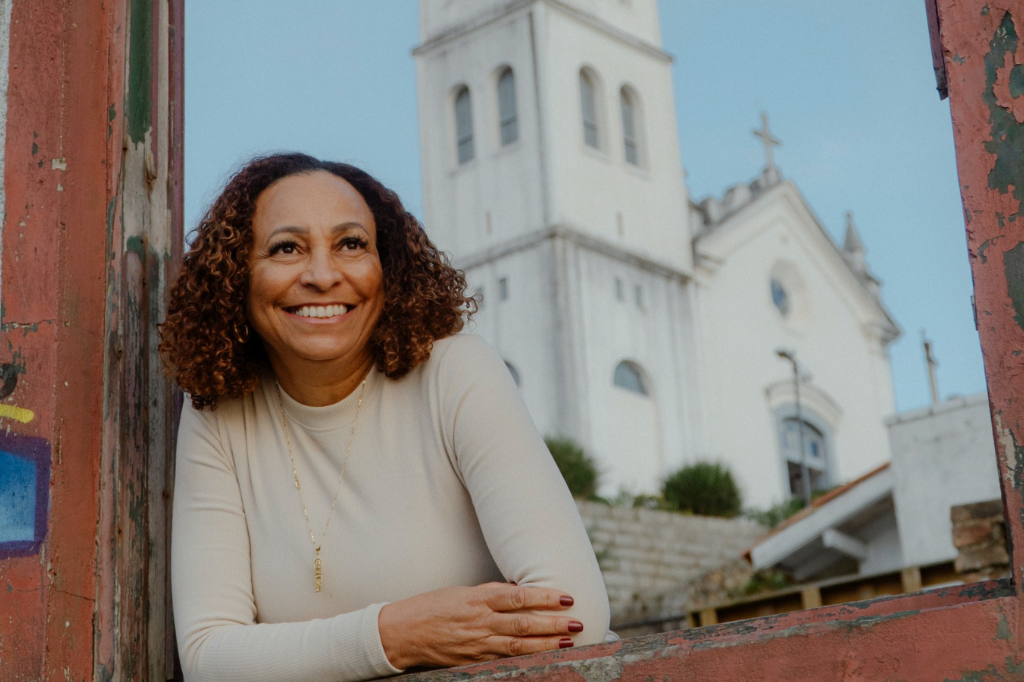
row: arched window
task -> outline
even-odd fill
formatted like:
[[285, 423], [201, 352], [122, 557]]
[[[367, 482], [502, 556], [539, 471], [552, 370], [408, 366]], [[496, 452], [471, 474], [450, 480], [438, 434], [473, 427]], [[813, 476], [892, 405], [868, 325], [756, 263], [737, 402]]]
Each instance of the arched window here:
[[639, 166], [640, 162], [638, 123], [638, 108], [635, 96], [624, 86], [620, 92], [620, 99], [625, 159], [628, 163]]
[[596, 148], [600, 148], [599, 137], [597, 99], [597, 90], [594, 77], [585, 70], [581, 70], [579, 75], [581, 99], [581, 110], [584, 134], [584, 140], [587, 145]]
[[519, 373], [515, 366], [510, 363], [506, 361], [505, 364], [513, 379], [516, 385], [519, 386], [521, 382]]
[[630, 391], [643, 395], [648, 395], [648, 391], [645, 385], [640, 368], [634, 363], [627, 361], [622, 361], [615, 368], [613, 380], [614, 385], [624, 389]]
[[[802, 427], [803, 452], [805, 453], [811, 490], [822, 490], [828, 488], [826, 452], [826, 440], [824, 434], [814, 426], [804, 420]], [[803, 494], [802, 469], [804, 458], [801, 454], [801, 421], [792, 417], [783, 420], [781, 438], [782, 451], [787, 463], [790, 493], [797, 498]]]
[[518, 140], [518, 127], [514, 76], [511, 68], [507, 67], [502, 71], [498, 81], [498, 93], [500, 136], [502, 146], [511, 144]]
[[474, 158], [474, 152], [473, 131], [470, 93], [468, 87], [462, 86], [456, 94], [455, 103], [456, 134], [457, 142], [457, 157], [460, 164], [466, 163]]
[[777, 278], [773, 277], [770, 280], [770, 287], [772, 300], [779, 313], [784, 317], [788, 317], [791, 310], [791, 301], [787, 289]]

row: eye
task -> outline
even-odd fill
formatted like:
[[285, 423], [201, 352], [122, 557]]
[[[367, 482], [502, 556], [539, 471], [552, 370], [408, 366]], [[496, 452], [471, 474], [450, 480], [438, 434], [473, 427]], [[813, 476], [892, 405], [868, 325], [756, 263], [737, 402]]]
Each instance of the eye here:
[[339, 245], [342, 250], [351, 250], [364, 249], [369, 244], [365, 238], [354, 236], [343, 238], [339, 244]]
[[274, 244], [270, 247], [269, 252], [270, 255], [275, 255], [279, 254], [286, 255], [294, 255], [298, 249], [298, 245], [295, 241], [285, 240]]

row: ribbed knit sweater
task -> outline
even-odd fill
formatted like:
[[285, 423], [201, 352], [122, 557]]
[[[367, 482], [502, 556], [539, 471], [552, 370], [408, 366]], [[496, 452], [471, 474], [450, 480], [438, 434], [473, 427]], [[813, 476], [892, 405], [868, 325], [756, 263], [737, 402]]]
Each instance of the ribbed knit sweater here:
[[[429, 360], [398, 381], [370, 370], [350, 456], [327, 535], [322, 540], [323, 592], [314, 592], [314, 549], [292, 473], [274, 377], [267, 376], [254, 393], [206, 412], [184, 407], [179, 431], [172, 530], [172, 595], [179, 649], [187, 681], [292, 682], [361, 680], [401, 673], [387, 661], [378, 632], [378, 613], [385, 604], [439, 588], [505, 581], [564, 590], [577, 600], [567, 613], [584, 622], [585, 632], [574, 636], [577, 645], [603, 641], [609, 624], [608, 600], [599, 568], [577, 510], [500, 357], [479, 336], [464, 334], [437, 341]], [[337, 485], [358, 401], [359, 388], [336, 405], [306, 407], [281, 392], [299, 479], [314, 532], [319, 542]]]

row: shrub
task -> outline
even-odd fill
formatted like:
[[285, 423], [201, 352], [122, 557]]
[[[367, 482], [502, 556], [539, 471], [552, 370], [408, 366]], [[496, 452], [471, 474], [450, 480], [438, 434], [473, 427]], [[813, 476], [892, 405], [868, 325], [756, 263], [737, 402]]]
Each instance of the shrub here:
[[683, 467], [666, 478], [663, 484], [662, 495], [665, 501], [672, 509], [702, 515], [728, 517], [736, 517], [742, 510], [742, 501], [739, 489], [728, 467], [718, 463], [700, 462]]
[[744, 513], [749, 518], [760, 523], [770, 529], [774, 528], [794, 515], [803, 509], [805, 505], [802, 498], [794, 497], [775, 505], [766, 510], [754, 509], [750, 509]]
[[571, 439], [558, 437], [546, 437], [545, 442], [572, 495], [576, 498], [590, 499], [596, 496], [600, 481], [600, 472], [595, 462], [585, 452], [581, 446]]

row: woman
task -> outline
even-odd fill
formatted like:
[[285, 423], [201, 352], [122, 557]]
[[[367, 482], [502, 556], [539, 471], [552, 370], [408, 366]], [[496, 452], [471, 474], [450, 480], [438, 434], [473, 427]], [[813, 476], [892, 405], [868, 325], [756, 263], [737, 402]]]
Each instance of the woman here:
[[160, 350], [174, 377], [190, 397], [179, 429], [172, 537], [172, 590], [179, 649], [188, 680], [359, 680], [395, 674], [407, 668], [449, 666], [600, 641], [607, 635], [608, 605], [601, 576], [576, 508], [501, 359], [478, 336], [457, 334], [475, 307], [461, 273], [451, 268], [393, 192], [359, 169], [291, 153], [255, 159], [234, 176], [200, 223], [172, 295]]

